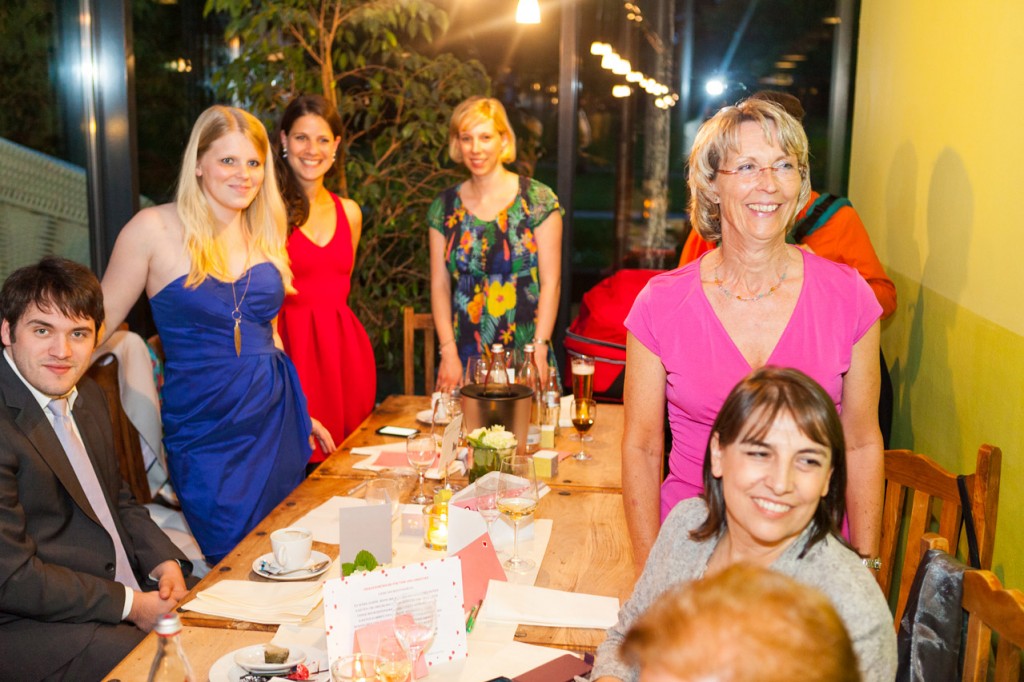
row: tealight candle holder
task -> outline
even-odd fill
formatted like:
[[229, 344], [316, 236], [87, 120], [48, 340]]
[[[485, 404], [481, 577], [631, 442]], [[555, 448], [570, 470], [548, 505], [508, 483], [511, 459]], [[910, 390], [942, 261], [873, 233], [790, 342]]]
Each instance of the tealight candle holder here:
[[448, 517], [446, 505], [430, 505], [423, 508], [424, 522], [424, 543], [427, 548], [443, 551], [447, 549], [448, 535]]

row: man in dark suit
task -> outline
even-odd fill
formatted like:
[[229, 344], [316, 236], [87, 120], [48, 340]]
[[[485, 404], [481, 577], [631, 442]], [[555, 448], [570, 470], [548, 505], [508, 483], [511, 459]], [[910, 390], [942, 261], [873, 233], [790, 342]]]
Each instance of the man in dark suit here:
[[119, 473], [107, 403], [98, 385], [83, 376], [99, 336], [104, 314], [100, 283], [87, 268], [66, 259], [51, 257], [12, 273], [0, 291], [0, 334], [4, 347], [0, 364], [0, 678], [7, 680], [100, 680], [154, 627], [157, 617], [172, 610], [187, 592], [185, 577], [192, 565], [134, 500]]

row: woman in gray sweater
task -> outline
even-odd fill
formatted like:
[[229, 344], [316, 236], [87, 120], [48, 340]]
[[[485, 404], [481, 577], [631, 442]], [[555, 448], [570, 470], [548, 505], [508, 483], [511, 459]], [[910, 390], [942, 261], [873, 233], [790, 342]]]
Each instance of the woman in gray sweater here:
[[634, 592], [598, 650], [592, 680], [635, 682], [639, 672], [619, 658], [619, 645], [632, 623], [670, 587], [710, 575], [741, 561], [775, 569], [826, 594], [847, 627], [864, 682], [892, 682], [896, 669], [896, 641], [891, 614], [873, 575], [838, 533], [845, 513], [846, 463], [842, 426], [830, 397], [812, 380], [797, 370], [762, 367], [740, 382], [728, 396], [715, 422], [704, 460], [704, 496], [680, 502], [666, 518]]

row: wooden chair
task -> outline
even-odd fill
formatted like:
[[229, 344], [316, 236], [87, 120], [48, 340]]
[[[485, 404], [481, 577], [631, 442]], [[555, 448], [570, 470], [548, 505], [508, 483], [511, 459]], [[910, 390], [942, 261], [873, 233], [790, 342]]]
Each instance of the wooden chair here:
[[105, 395], [111, 418], [115, 447], [122, 476], [128, 484], [132, 493], [139, 504], [146, 504], [153, 501], [145, 467], [139, 433], [125, 413], [120, 398], [120, 388], [118, 376], [118, 359], [111, 353], [106, 353], [98, 358], [85, 373], [99, 384]]
[[994, 678], [995, 682], [1019, 682], [1021, 669], [1021, 650], [1024, 645], [1024, 593], [1018, 590], [1003, 588], [997, 576], [988, 570], [973, 570], [964, 573], [962, 604], [968, 619], [968, 624], [962, 680], [966, 682], [986, 682], [989, 665], [992, 634], [994, 630], [998, 635]]
[[414, 376], [415, 362], [415, 331], [424, 330], [424, 381], [425, 393], [429, 395], [433, 394], [435, 375], [435, 349], [434, 326], [432, 315], [428, 313], [415, 313], [412, 307], [407, 306], [403, 308], [404, 330], [403, 334], [404, 350], [404, 394], [409, 395], [414, 394], [415, 386]]
[[[920, 561], [920, 553], [915, 551], [925, 534], [932, 530], [933, 518], [938, 518], [938, 535], [946, 539], [954, 552], [959, 545], [962, 513], [956, 475], [949, 472], [924, 455], [904, 450], [886, 450], [885, 455], [885, 498], [883, 510], [880, 557], [883, 565], [876, 576], [884, 594], [890, 595], [901, 536], [906, 498], [910, 495], [909, 521], [904, 546], [910, 550], [904, 553], [894, 620], [897, 628], [905, 608], [908, 594]], [[981, 568], [990, 568], [996, 527], [1001, 465], [1000, 448], [985, 444], [978, 449], [975, 472], [965, 476], [976, 531]]]

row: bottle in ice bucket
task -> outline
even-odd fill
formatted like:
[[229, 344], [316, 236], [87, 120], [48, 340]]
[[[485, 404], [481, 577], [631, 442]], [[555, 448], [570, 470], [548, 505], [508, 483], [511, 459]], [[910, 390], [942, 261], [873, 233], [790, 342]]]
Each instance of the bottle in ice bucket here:
[[535, 346], [531, 343], [526, 343], [524, 347], [524, 359], [517, 376], [517, 383], [528, 387], [533, 393], [530, 420], [526, 441], [526, 452], [531, 454], [539, 449], [541, 436], [540, 427], [543, 413], [542, 388], [540, 381], [539, 369], [534, 358]]
[[149, 673], [148, 682], [194, 682], [195, 678], [181, 643], [181, 623], [176, 613], [172, 612], [159, 616], [154, 630], [158, 637], [158, 644], [157, 653]]
[[491, 346], [491, 358], [485, 380], [484, 392], [484, 396], [489, 397], [498, 397], [510, 395], [509, 381], [505, 359], [505, 353], [503, 344], [497, 343]]

